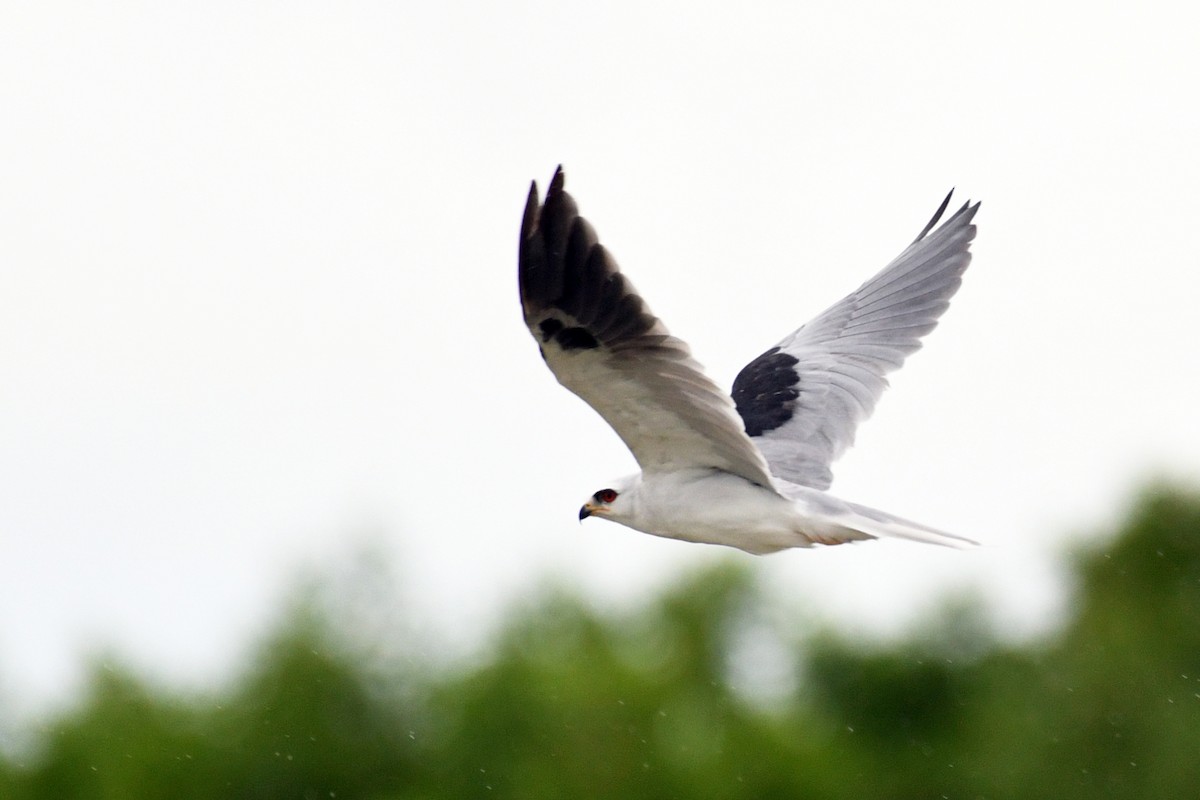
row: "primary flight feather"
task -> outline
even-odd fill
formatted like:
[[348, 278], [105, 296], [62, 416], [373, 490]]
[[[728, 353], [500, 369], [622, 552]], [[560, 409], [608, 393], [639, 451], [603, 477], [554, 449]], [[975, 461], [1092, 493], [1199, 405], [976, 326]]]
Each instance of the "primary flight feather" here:
[[869, 416], [887, 384], [885, 374], [899, 367], [945, 311], [969, 262], [978, 204], [967, 203], [935, 230], [947, 207], [949, 194], [916, 240], [877, 275], [748, 364], [735, 379], [731, 398], [706, 376], [683, 341], [671, 335], [624, 276], [564, 188], [564, 175], [558, 168], [540, 204], [536, 183], [531, 187], [522, 223], [519, 256], [519, 285], [524, 318], [549, 368], [561, 383], [592, 406], [627, 444], [642, 471], [592, 494], [578, 515], [602, 517], [650, 534], [689, 541], [728, 545], [759, 555], [789, 548], [890, 536], [948, 545], [971, 544], [966, 539], [829, 495], [832, 462], [852, 444], [856, 426]]

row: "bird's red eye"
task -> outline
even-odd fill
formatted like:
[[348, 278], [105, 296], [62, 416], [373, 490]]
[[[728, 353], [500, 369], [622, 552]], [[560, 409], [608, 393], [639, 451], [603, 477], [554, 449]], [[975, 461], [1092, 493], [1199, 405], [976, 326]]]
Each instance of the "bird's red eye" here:
[[610, 504], [617, 498], [618, 494], [614, 489], [604, 489], [595, 493], [594, 499], [601, 503]]

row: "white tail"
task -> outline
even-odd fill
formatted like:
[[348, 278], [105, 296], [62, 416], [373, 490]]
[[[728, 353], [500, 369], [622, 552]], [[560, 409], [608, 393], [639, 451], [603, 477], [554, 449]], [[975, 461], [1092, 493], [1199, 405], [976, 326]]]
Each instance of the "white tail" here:
[[968, 538], [946, 532], [869, 507], [844, 501], [848, 513], [839, 522], [848, 527], [874, 538], [899, 538], [913, 541], [962, 549], [976, 546], [980, 543]]

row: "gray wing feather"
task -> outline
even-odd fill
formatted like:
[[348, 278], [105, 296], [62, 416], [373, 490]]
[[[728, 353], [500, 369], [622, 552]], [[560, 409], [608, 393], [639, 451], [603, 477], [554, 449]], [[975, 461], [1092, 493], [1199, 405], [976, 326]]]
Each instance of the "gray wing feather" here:
[[934, 329], [957, 289], [971, 257], [969, 247], [977, 228], [971, 223], [980, 205], [967, 203], [934, 231], [950, 199], [949, 195], [917, 239], [881, 272], [744, 368], [735, 381], [733, 395], [748, 430], [777, 477], [824, 491], [832, 482], [831, 464], [853, 443], [857, 425], [868, 417], [887, 385], [885, 374], [900, 367], [907, 356], [921, 348], [920, 338]]
[[663, 323], [652, 313], [602, 245], [589, 224], [579, 216], [575, 201], [564, 191], [561, 167], [550, 183], [544, 203], [539, 206], [536, 183], [531, 188], [522, 225], [519, 262], [519, 285], [525, 321], [547, 364], [561, 384], [590, 404], [620, 436], [645, 472], [700, 468], [723, 469], [763, 486], [773, 486], [767, 463], [745, 432], [731, 399], [707, 378], [683, 341], [670, 335]]

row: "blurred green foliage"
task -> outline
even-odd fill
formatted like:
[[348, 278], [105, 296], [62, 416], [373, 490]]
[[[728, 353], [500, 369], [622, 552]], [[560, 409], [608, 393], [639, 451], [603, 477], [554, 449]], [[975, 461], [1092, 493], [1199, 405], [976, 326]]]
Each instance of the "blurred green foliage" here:
[[[317, 602], [296, 605], [235, 684], [212, 696], [178, 695], [110, 664], [97, 664], [80, 704], [32, 731], [30, 753], [0, 757], [0, 798], [7, 800], [128, 800], [132, 798], [739, 798], [1193, 798], [1200, 788], [1200, 497], [1162, 488], [1143, 495], [1115, 539], [1075, 557], [1076, 591], [1069, 618], [1053, 639], [1020, 646], [1000, 644], [969, 605], [949, 609], [921, 635], [899, 643], [867, 645], [826, 632], [803, 636], [778, 629], [758, 612], [765, 602], [749, 571], [726, 565], [694, 576], [632, 613], [606, 616], [570, 592], [553, 592], [513, 616], [486, 654], [454, 669], [398, 641], [382, 652], [344, 634], [355, 622]], [[768, 688], [754, 686], [754, 675], [787, 676]]]

